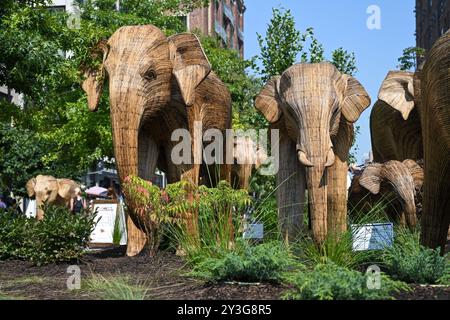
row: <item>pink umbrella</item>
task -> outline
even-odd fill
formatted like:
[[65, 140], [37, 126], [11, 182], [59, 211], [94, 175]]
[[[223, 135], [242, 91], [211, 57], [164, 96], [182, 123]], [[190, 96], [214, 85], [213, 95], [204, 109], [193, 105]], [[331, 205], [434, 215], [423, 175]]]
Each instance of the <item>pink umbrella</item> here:
[[96, 196], [106, 196], [108, 190], [104, 188], [96, 186], [95, 186], [91, 188], [90, 187], [87, 191], [86, 189], [86, 194]]

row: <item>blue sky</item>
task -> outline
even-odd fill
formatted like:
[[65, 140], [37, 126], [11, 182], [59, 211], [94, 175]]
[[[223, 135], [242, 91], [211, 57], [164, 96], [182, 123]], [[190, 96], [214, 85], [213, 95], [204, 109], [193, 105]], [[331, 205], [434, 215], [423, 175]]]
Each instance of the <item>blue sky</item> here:
[[[292, 11], [296, 20], [297, 28], [303, 32], [310, 26], [314, 27], [316, 37], [324, 46], [328, 58], [332, 50], [341, 47], [356, 54], [358, 72], [355, 76], [363, 85], [371, 97], [373, 106], [376, 101], [379, 88], [388, 71], [396, 68], [398, 64], [397, 60], [402, 54], [403, 49], [415, 45], [415, 0], [409, 0], [277, 0], [244, 0], [247, 10], [245, 14], [245, 57], [249, 58], [260, 53], [256, 33], [264, 35], [272, 14], [272, 8], [281, 6]], [[371, 149], [369, 119], [372, 106], [363, 113], [357, 124], [361, 127], [361, 133], [358, 138], [357, 143], [359, 147], [357, 154], [357, 159], [360, 163]], [[366, 23], [369, 16], [367, 8], [372, 5], [378, 5], [381, 10], [381, 30], [369, 30]]]

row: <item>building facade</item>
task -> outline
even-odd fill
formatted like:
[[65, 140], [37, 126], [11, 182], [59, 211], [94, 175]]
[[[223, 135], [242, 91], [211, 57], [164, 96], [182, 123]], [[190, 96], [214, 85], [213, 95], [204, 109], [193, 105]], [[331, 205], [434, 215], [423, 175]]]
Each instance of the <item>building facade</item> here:
[[417, 47], [423, 48], [429, 51], [437, 39], [450, 29], [450, 0], [416, 0], [416, 35]]
[[234, 49], [239, 52], [240, 56], [244, 57], [244, 14], [246, 9], [243, 0], [211, 0], [208, 7], [197, 9], [187, 15], [187, 26], [189, 31], [200, 30], [204, 35], [218, 36], [221, 40], [224, 47]]

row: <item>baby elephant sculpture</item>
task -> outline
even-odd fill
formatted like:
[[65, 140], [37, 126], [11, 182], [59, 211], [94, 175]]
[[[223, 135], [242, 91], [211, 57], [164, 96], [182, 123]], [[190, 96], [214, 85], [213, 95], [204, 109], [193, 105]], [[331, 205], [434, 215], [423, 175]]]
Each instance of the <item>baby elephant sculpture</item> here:
[[41, 221], [44, 217], [44, 212], [41, 208], [42, 203], [52, 203], [68, 207], [71, 199], [76, 196], [76, 189], [81, 187], [77, 183], [72, 180], [66, 179], [56, 179], [55, 177], [51, 176], [38, 175], [38, 176], [29, 180], [26, 185], [27, 193], [30, 198], [34, 197], [36, 198], [37, 214], [37, 219]]
[[401, 162], [393, 160], [382, 164], [375, 163], [368, 165], [360, 175], [355, 175], [350, 188], [349, 197], [349, 201], [350, 211], [353, 215], [361, 213], [373, 206], [386, 200], [386, 213], [389, 218], [399, 220], [402, 225], [406, 225], [411, 229], [415, 228], [417, 223], [416, 206], [416, 195], [420, 190], [422, 186], [424, 178], [423, 170], [414, 160], [406, 160]]
[[268, 158], [266, 151], [262, 148], [256, 145], [256, 143], [249, 137], [237, 137], [235, 141], [233, 158], [234, 156], [235, 162], [232, 168], [232, 182], [233, 186], [242, 189], [248, 190], [250, 186], [250, 178], [251, 178], [253, 169], [258, 169], [265, 163]]

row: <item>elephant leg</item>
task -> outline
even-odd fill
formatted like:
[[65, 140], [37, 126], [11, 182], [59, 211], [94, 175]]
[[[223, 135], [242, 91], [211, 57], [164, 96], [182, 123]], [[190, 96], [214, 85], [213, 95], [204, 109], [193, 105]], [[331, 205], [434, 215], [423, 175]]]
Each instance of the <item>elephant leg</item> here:
[[289, 242], [295, 242], [300, 235], [303, 229], [303, 219], [305, 199], [305, 192], [306, 184], [304, 167], [299, 163], [296, 150], [296, 145], [289, 138], [286, 132], [280, 130], [280, 138], [279, 147], [280, 161], [279, 170], [277, 176], [277, 192], [278, 216], [279, 226], [283, 239]]
[[337, 156], [334, 165], [328, 168], [328, 188], [327, 211], [328, 213], [327, 218], [328, 232], [337, 235], [341, 234], [347, 230], [347, 177], [348, 165], [346, 161], [343, 161]]
[[328, 178], [327, 217], [327, 228], [328, 232], [337, 235], [341, 234], [347, 230], [347, 213], [348, 215], [347, 200], [348, 197], [347, 192], [348, 188], [347, 184], [348, 164], [348, 155], [353, 139], [354, 132], [353, 129], [353, 125], [342, 118], [340, 122], [338, 134], [332, 139], [334, 151], [336, 156], [334, 164], [328, 168]]
[[[155, 172], [159, 152], [158, 147], [149, 134], [144, 131], [141, 131], [138, 140], [138, 174], [142, 179], [151, 180]], [[127, 256], [134, 256], [141, 253], [147, 243], [147, 237], [144, 231], [146, 226], [140, 226], [138, 222], [136, 224], [128, 214], [127, 220], [128, 236]]]
[[450, 164], [448, 150], [443, 150], [441, 142], [438, 138], [433, 139], [427, 139], [428, 143], [425, 148], [425, 178], [423, 187], [424, 191], [423, 196], [422, 231], [421, 235], [422, 243], [426, 246], [432, 248], [440, 247], [445, 248], [450, 221]]
[[[140, 120], [136, 117], [128, 117], [129, 124], [119, 126], [120, 121], [115, 121], [123, 118], [123, 114], [112, 112], [113, 134], [115, 156], [117, 169], [121, 182], [123, 182], [127, 176], [138, 174], [138, 133], [137, 129]], [[135, 256], [141, 252], [146, 243], [146, 239], [141, 231], [136, 224], [138, 219], [132, 219], [131, 217], [133, 209], [129, 207], [127, 217], [127, 256]]]

